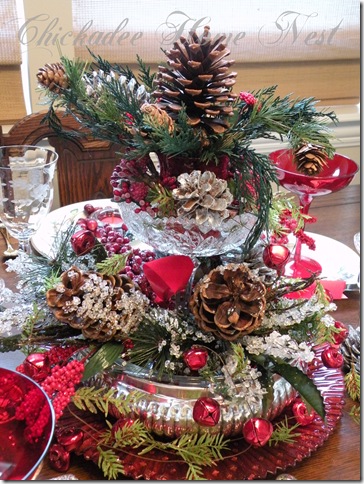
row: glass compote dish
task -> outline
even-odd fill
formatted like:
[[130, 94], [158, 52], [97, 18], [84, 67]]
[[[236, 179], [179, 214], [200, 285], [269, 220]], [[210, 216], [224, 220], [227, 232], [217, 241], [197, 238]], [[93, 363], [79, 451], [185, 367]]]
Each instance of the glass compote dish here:
[[39, 227], [41, 222], [50, 210], [53, 200], [53, 181], [58, 158], [58, 154], [52, 150], [30, 145], [11, 145], [0, 147], [0, 178], [1, 182], [0, 199], [0, 219], [12, 237], [19, 240], [19, 249], [26, 253], [30, 253], [30, 240]]
[[[307, 175], [299, 171], [294, 159], [294, 153], [292, 150], [282, 149], [269, 154], [277, 170], [277, 177], [281, 186], [287, 190], [297, 195], [299, 199], [301, 214], [307, 215], [314, 197], [321, 196], [336, 192], [343, 189], [349, 185], [358, 170], [358, 165], [351, 159], [343, 155], [337, 153], [330, 159], [326, 157], [326, 163], [320, 173], [313, 176]], [[290, 260], [285, 267], [285, 275], [300, 278], [310, 277], [313, 273], [320, 274], [322, 270], [320, 263], [313, 259], [302, 255], [301, 251], [302, 247], [302, 241], [297, 237], [295, 250]]]

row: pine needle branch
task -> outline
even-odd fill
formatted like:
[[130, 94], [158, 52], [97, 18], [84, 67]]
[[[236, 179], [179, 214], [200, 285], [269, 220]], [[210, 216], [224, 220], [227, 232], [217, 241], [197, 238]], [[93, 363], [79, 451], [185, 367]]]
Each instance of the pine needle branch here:
[[105, 259], [102, 261], [97, 263], [96, 266], [97, 270], [101, 273], [109, 276], [118, 274], [125, 266], [128, 258], [131, 252], [127, 252], [122, 254], [115, 254], [110, 257]]
[[289, 428], [288, 419], [285, 415], [285, 419], [277, 424], [268, 442], [269, 446], [276, 445], [280, 442], [289, 443], [295, 443], [295, 438], [300, 436], [300, 432], [293, 432], [300, 426], [299, 422], [290, 427]]
[[99, 452], [98, 466], [102, 471], [105, 477], [110, 480], [112, 479], [117, 480], [119, 474], [124, 474], [124, 467], [117, 453], [112, 449], [103, 450], [100, 446], [97, 449]]
[[131, 392], [126, 397], [116, 396], [117, 390], [113, 388], [107, 390], [102, 387], [98, 389], [94, 387], [80, 387], [72, 397], [73, 404], [80, 410], [86, 410], [92, 413], [97, 413], [97, 411], [101, 411], [106, 417], [108, 414], [110, 406], [112, 406], [121, 413], [127, 414], [129, 412], [130, 404], [140, 398], [137, 392]]
[[347, 392], [352, 400], [357, 401], [355, 400], [360, 400], [360, 375], [355, 368], [355, 367], [354, 363], [351, 363], [351, 367], [349, 372], [345, 375], [344, 380]]

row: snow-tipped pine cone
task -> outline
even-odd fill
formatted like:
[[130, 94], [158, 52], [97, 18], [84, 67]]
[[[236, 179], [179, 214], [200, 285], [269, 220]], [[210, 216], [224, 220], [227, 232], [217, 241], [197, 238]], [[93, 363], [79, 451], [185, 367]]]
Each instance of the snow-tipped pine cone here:
[[185, 216], [196, 221], [197, 225], [201, 225], [207, 222], [212, 229], [220, 226], [222, 221], [230, 216], [228, 208], [233, 200], [233, 196], [228, 188], [226, 180], [220, 179], [216, 177], [215, 173], [208, 171], [202, 172], [199, 170], [195, 170], [190, 173], [183, 173], [178, 178], [179, 185], [172, 193], [179, 216]]

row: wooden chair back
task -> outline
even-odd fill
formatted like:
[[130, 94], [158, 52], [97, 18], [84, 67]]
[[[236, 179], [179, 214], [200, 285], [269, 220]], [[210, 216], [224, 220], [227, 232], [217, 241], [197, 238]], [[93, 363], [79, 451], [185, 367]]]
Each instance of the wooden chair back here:
[[[111, 174], [119, 159], [120, 145], [101, 140], [80, 138], [74, 139], [66, 139], [58, 135], [46, 124], [41, 124], [46, 112], [39, 112], [28, 115], [13, 125], [9, 132], [4, 134], [0, 129], [0, 145], [11, 145], [22, 144], [37, 145], [43, 140], [48, 140], [49, 145], [53, 147], [59, 156], [57, 167], [57, 172], [60, 206], [90, 200], [112, 197], [112, 188], [110, 184]], [[71, 129], [80, 129], [77, 122], [71, 115], [62, 116], [62, 125]]]

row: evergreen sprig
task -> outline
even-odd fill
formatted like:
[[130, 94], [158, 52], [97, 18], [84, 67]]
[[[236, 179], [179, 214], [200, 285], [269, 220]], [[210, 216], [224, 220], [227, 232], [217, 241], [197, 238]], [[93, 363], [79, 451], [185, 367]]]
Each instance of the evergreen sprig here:
[[112, 479], [117, 480], [119, 474], [124, 474], [124, 467], [122, 463], [118, 454], [112, 449], [104, 449], [99, 445], [97, 449], [99, 453], [98, 466], [102, 471], [105, 477], [110, 480]]
[[350, 370], [345, 376], [344, 379], [346, 389], [351, 399], [355, 401], [360, 399], [360, 375], [357, 371], [354, 364], [352, 362]]
[[122, 414], [128, 414], [130, 410], [130, 404], [136, 402], [141, 395], [137, 392], [131, 392], [125, 396], [117, 396], [117, 389], [113, 388], [107, 389], [103, 387], [99, 388], [95, 388], [94, 386], [88, 387], [79, 387], [72, 397], [72, 402], [78, 409], [92, 413], [96, 413], [99, 411], [103, 413], [106, 418], [108, 414], [111, 405]]
[[125, 266], [128, 258], [131, 252], [127, 252], [122, 254], [115, 254], [95, 264], [98, 271], [102, 274], [107, 275], [115, 275], [119, 273]]
[[268, 442], [269, 446], [276, 445], [281, 442], [288, 443], [290, 444], [295, 442], [295, 439], [301, 435], [300, 433], [295, 431], [300, 425], [299, 423], [289, 426], [287, 415], [285, 415], [285, 419], [277, 423], [271, 436]]

